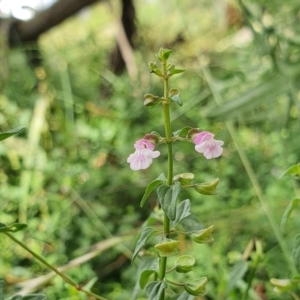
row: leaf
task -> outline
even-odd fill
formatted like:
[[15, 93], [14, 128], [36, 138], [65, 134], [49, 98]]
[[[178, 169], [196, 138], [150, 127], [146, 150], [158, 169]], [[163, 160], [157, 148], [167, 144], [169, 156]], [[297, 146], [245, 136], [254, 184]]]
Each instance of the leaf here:
[[133, 263], [136, 257], [136, 256], [140, 250], [145, 244], [150, 237], [159, 232], [159, 231], [150, 227], [145, 227], [142, 231], [141, 235], [138, 241], [137, 242], [132, 258], [132, 263]]
[[183, 201], [177, 206], [176, 216], [175, 220], [172, 222], [172, 226], [174, 227], [178, 225], [181, 221], [190, 215], [191, 215], [190, 206], [190, 201], [191, 200], [187, 199]]
[[158, 186], [164, 184], [166, 180], [166, 179], [163, 173], [161, 174], [160, 174], [158, 178], [157, 178], [153, 181], [147, 186], [144, 194], [140, 203], [140, 207], [144, 207], [143, 206], [153, 190]]
[[0, 133], [0, 141], [1, 141], [10, 137], [21, 132], [26, 128], [22, 126], [23, 127], [20, 127], [10, 130], [9, 131]]
[[300, 163], [296, 164], [288, 168], [280, 177], [281, 178], [286, 175], [289, 174], [299, 177], [300, 177]]
[[141, 273], [139, 283], [141, 289], [145, 289], [144, 288], [146, 285], [151, 275], [156, 274], [158, 273], [154, 270], [145, 270]]
[[170, 70], [169, 75], [172, 75], [170, 76], [177, 74], [179, 74], [185, 72], [185, 70], [183, 69], [172, 69], [174, 70]]
[[287, 207], [282, 217], [281, 224], [281, 230], [283, 231], [285, 227], [288, 217], [290, 216], [292, 212], [296, 207], [296, 206], [300, 204], [300, 198], [298, 197], [294, 197], [296, 198], [293, 198], [289, 205]]
[[148, 300], [160, 300], [163, 293], [167, 286], [165, 279], [162, 281], [154, 281], [147, 285], [146, 290], [146, 295]]
[[45, 300], [47, 299], [45, 295], [41, 294], [31, 294], [23, 296], [21, 295], [16, 295], [5, 300]]
[[227, 284], [226, 293], [228, 294], [232, 289], [235, 285], [237, 281], [243, 278], [248, 269], [248, 264], [245, 260], [241, 260], [235, 264], [231, 270], [229, 274], [229, 279]]
[[298, 234], [295, 238], [293, 245], [293, 249], [292, 253], [293, 261], [298, 272], [300, 272], [300, 234]]
[[262, 103], [274, 101], [274, 100], [278, 94], [288, 91], [289, 88], [285, 78], [277, 75], [278, 76], [273, 76], [265, 80], [265, 82], [261, 83], [256, 86], [251, 88], [243, 94], [232, 100], [224, 103], [208, 112], [207, 117], [219, 120], [232, 120], [241, 114], [247, 112], [251, 108], [256, 106], [260, 106]]
[[5, 281], [4, 280], [0, 278], [0, 300], [4, 300], [4, 295], [3, 290], [6, 285]]
[[189, 294], [186, 292], [185, 292], [176, 300], [194, 300], [194, 296]]
[[160, 204], [163, 210], [171, 221], [174, 221], [176, 217], [176, 202], [179, 194], [181, 190], [181, 186], [180, 182], [175, 182], [171, 187], [167, 186], [162, 186], [158, 187], [157, 191]]
[[181, 128], [181, 129], [174, 132], [173, 131], [173, 136], [176, 137], [176, 136], [184, 138], [187, 137], [188, 132], [193, 128], [189, 126], [188, 126]]
[[28, 225], [27, 224], [19, 223], [14, 223], [8, 226], [2, 223], [0, 223], [0, 233], [3, 232], [15, 232], [20, 231], [28, 227]]
[[172, 101], [179, 105], [180, 106], [184, 105], [183, 104], [183, 103], [180, 97], [180, 91], [177, 89], [174, 88], [169, 91], [169, 96], [168, 98]]

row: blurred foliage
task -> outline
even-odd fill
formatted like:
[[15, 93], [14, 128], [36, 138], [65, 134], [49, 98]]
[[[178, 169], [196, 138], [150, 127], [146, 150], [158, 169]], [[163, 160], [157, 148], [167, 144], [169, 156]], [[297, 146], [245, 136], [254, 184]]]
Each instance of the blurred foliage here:
[[[226, 128], [226, 122], [233, 123], [237, 141], [250, 161], [278, 226], [284, 210], [299, 188], [298, 180], [278, 177], [291, 165], [299, 162], [299, 151], [300, 67], [300, 6], [298, 1], [241, 0], [236, 2], [223, 0], [157, 1], [136, 0], [138, 24], [137, 49], [134, 53], [139, 71], [138, 82], [132, 82], [126, 74], [117, 77], [108, 68], [108, 56], [114, 45], [115, 17], [111, 15], [106, 3], [99, 3], [42, 36], [40, 41], [43, 65], [35, 70], [28, 67], [23, 47], [7, 53], [8, 75], [0, 80], [6, 83], [0, 92], [0, 132], [25, 125], [27, 131], [0, 143], [1, 223], [27, 222], [28, 229], [15, 235], [56, 266], [67, 264], [71, 260], [90, 251], [90, 246], [111, 236], [132, 235], [132, 240], [125, 246], [131, 250], [142, 223], [156, 204], [156, 196], [152, 195], [142, 210], [139, 205], [145, 186], [162, 172], [165, 150], [161, 148], [162, 156], [146, 171], [133, 172], [128, 167], [126, 159], [133, 149], [133, 142], [152, 130], [164, 133], [160, 111], [143, 107], [143, 94], [150, 93], [160, 95], [161, 91], [157, 79], [150, 75], [147, 66], [159, 48], [164, 47], [175, 50], [173, 59], [177, 66], [188, 70], [171, 84], [180, 89], [184, 106], [172, 113], [173, 131], [185, 126], [200, 127], [215, 133], [217, 138], [225, 141], [224, 157], [214, 161], [206, 161], [194, 151], [193, 144], [175, 144], [175, 174], [194, 172], [198, 183], [220, 178], [217, 196], [204, 196], [187, 191], [187, 195], [192, 201], [193, 212], [203, 224], [215, 227], [214, 241], [212, 245], [191, 246], [188, 241], [185, 245], [197, 260], [197, 276], [209, 276], [207, 299], [241, 299], [242, 291], [246, 289], [247, 274], [239, 279], [228, 295], [226, 293], [230, 270], [241, 257], [249, 241], [255, 238], [262, 242], [265, 255], [257, 267], [248, 299], [283, 299], [273, 292], [268, 279], [289, 277], [291, 272], [287, 267], [275, 235], [257, 198], [234, 143]], [[67, 273], [75, 280], [112, 300], [140, 299], [135, 282], [137, 267], [131, 267], [124, 248], [116, 246]], [[16, 293], [19, 286], [26, 286], [26, 281], [49, 272], [21, 249], [2, 235], [0, 241], [0, 275], [8, 284], [6, 295]], [[86, 299], [56, 277], [39, 289], [50, 299]], [[288, 249], [292, 249], [293, 238], [300, 223], [300, 218], [292, 214], [285, 230], [285, 239]], [[293, 299], [284, 294], [284, 299]]]

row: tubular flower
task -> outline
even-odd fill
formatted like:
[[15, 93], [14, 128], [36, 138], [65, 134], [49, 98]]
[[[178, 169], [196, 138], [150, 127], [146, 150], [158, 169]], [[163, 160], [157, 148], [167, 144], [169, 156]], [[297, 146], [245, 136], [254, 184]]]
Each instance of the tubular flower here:
[[223, 141], [214, 139], [214, 134], [211, 133], [206, 131], [204, 131], [195, 135], [193, 141], [195, 144], [195, 150], [198, 152], [203, 154], [206, 159], [209, 159], [218, 157], [222, 155], [223, 150], [222, 146], [224, 143]]
[[139, 139], [141, 140], [136, 141], [133, 147], [137, 150], [136, 151], [128, 157], [127, 162], [130, 163], [130, 168], [133, 170], [137, 170], [146, 169], [152, 164], [152, 160], [160, 155], [160, 151], [153, 151], [155, 147], [153, 143], [148, 140], [144, 139]]

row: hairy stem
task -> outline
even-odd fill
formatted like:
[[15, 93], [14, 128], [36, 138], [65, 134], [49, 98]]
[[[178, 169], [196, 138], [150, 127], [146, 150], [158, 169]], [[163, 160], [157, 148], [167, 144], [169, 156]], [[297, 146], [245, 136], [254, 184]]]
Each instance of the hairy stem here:
[[[163, 108], [164, 122], [166, 139], [168, 150], [168, 158], [167, 181], [167, 185], [171, 186], [173, 177], [173, 160], [172, 137], [172, 132], [170, 116], [170, 105], [168, 101], [163, 104]], [[168, 86], [168, 80], [166, 62], [162, 62], [163, 79], [164, 85], [164, 98], [167, 99], [169, 87]], [[159, 276], [161, 280], [165, 278], [167, 261], [167, 257], [161, 257], [159, 267]], [[164, 218], [164, 234], [167, 239], [170, 234], [170, 221], [167, 215], [165, 213]], [[164, 291], [160, 300], [164, 300], [165, 296]]]

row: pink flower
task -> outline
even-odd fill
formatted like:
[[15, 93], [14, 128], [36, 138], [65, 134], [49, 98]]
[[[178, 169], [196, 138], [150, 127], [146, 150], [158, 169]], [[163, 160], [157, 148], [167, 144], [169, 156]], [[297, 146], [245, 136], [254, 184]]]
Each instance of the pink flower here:
[[211, 133], [206, 131], [204, 131], [195, 135], [194, 139], [193, 140], [195, 144], [195, 150], [200, 153], [203, 153], [204, 157], [207, 159], [215, 158], [221, 156], [221, 155], [223, 151], [222, 146], [224, 143], [223, 141], [214, 139], [214, 134]]
[[139, 139], [141, 140], [136, 141], [134, 145], [136, 151], [128, 157], [127, 162], [130, 163], [130, 168], [133, 170], [137, 170], [146, 169], [152, 164], [152, 160], [160, 155], [160, 151], [153, 151], [155, 147], [153, 143], [148, 140], [144, 139]]

